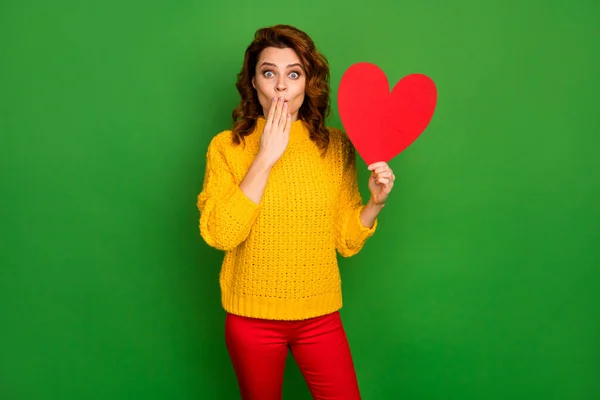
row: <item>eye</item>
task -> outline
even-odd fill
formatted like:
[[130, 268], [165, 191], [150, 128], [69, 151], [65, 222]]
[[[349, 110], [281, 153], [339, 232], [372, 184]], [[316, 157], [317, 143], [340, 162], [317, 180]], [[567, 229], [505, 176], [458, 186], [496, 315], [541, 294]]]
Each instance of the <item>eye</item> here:
[[274, 75], [272, 71], [270, 70], [265, 70], [267, 71], [263, 71], [263, 76], [268, 77], [270, 77]]
[[298, 79], [300, 77], [300, 73], [296, 71], [294, 71], [290, 73], [290, 77], [293, 79]]

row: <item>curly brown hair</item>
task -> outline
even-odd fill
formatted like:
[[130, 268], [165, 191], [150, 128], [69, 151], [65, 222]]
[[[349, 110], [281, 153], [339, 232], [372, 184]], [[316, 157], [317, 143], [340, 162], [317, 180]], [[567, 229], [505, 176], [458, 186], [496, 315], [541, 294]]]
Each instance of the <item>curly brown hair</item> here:
[[234, 143], [238, 144], [244, 142], [244, 137], [252, 133], [258, 117], [262, 116], [263, 111], [258, 99], [257, 93], [252, 85], [252, 79], [256, 72], [256, 66], [261, 51], [267, 47], [290, 48], [296, 52], [306, 73], [305, 99], [299, 110], [298, 119], [303, 120], [308, 126], [311, 138], [321, 150], [326, 150], [329, 144], [329, 133], [324, 123], [331, 112], [330, 97], [330, 74], [328, 62], [325, 56], [317, 50], [313, 41], [306, 33], [292, 26], [281, 24], [258, 29], [251, 44], [247, 47], [241, 71], [237, 75], [236, 87], [241, 97], [240, 103], [232, 112], [233, 123]]

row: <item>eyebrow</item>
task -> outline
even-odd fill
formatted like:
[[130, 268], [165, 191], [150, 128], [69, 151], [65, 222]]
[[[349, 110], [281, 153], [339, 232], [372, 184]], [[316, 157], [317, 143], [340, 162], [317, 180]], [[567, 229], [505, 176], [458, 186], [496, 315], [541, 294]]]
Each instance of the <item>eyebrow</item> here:
[[[295, 67], [296, 66], [302, 68], [302, 65], [298, 63], [293, 63], [295, 64], [291, 64], [287, 65], [287, 68]], [[276, 65], [272, 63], [268, 62], [263, 62], [261, 65], [261, 67], [266, 65], [276, 67]]]

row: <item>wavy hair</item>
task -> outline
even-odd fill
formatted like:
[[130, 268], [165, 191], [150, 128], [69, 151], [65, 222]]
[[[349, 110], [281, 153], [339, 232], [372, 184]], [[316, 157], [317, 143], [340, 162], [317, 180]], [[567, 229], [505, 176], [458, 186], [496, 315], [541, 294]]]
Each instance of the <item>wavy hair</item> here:
[[298, 118], [308, 125], [310, 137], [320, 149], [326, 150], [329, 144], [329, 133], [324, 123], [331, 112], [330, 97], [330, 74], [328, 62], [325, 56], [317, 50], [313, 41], [306, 33], [292, 26], [279, 24], [274, 26], [261, 28], [255, 32], [254, 39], [247, 48], [241, 70], [237, 75], [236, 86], [241, 98], [240, 104], [232, 111], [234, 142], [238, 144], [244, 142], [244, 137], [252, 133], [258, 117], [262, 116], [263, 112], [257, 93], [252, 84], [252, 79], [256, 72], [256, 66], [261, 51], [267, 47], [286, 48], [291, 48], [297, 53], [306, 75], [305, 94], [304, 101], [298, 112]]

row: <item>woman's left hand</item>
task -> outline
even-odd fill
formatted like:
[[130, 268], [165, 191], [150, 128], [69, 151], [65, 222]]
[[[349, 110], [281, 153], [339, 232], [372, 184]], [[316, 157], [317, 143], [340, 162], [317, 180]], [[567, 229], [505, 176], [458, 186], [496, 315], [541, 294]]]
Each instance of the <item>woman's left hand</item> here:
[[367, 167], [371, 171], [371, 175], [369, 179], [368, 186], [371, 193], [371, 201], [378, 205], [384, 205], [394, 185], [395, 177], [394, 173], [386, 162], [375, 162]]

